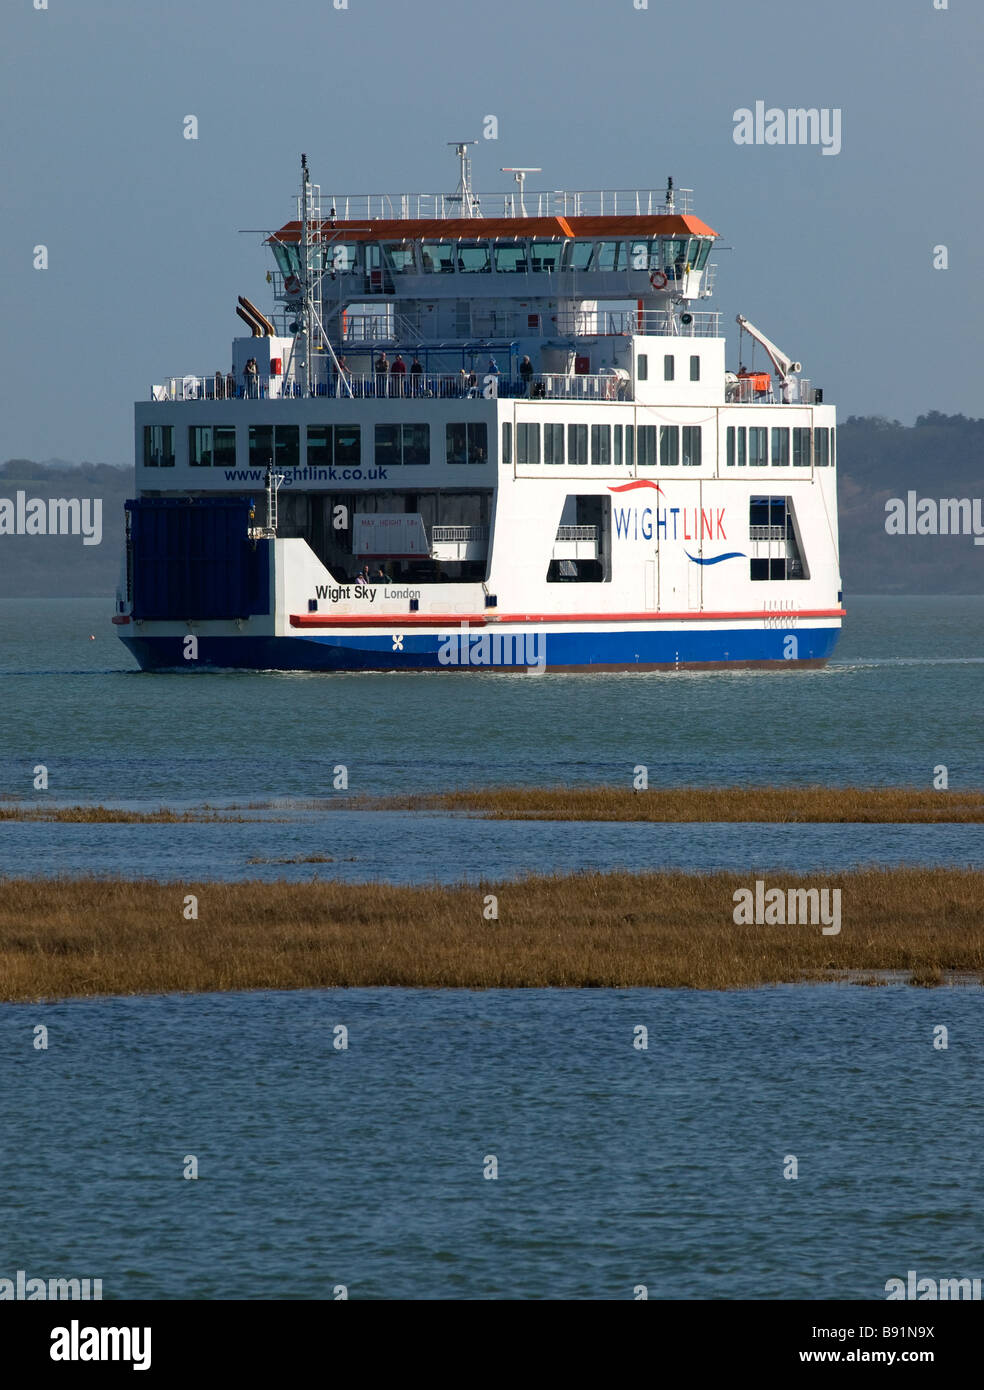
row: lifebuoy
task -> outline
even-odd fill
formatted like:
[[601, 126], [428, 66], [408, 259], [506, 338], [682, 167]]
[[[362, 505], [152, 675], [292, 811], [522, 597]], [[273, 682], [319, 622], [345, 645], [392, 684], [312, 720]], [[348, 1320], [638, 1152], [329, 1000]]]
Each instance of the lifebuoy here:
[[663, 271], [658, 270], [650, 273], [650, 283], [654, 290], [663, 290], [668, 284], [668, 277]]
[[286, 277], [284, 281], [284, 288], [285, 292], [288, 296], [295, 297], [300, 295], [302, 287], [299, 278], [293, 274]]

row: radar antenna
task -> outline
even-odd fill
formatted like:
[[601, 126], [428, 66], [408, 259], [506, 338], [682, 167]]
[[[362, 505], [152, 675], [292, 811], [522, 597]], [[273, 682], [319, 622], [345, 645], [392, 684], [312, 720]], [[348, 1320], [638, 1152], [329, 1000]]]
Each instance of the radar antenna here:
[[518, 195], [519, 217], [527, 216], [524, 201], [524, 187], [527, 174], [533, 172], [542, 172], [542, 168], [524, 167], [501, 167], [500, 172], [513, 172], [518, 188]]

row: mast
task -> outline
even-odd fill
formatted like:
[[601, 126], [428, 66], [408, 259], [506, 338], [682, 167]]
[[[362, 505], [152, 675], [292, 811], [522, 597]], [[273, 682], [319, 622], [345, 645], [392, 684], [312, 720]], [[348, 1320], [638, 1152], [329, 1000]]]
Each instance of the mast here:
[[460, 205], [460, 217], [465, 218], [480, 217], [479, 204], [471, 189], [471, 162], [468, 156], [468, 145], [477, 145], [478, 140], [446, 142], [455, 149], [459, 160], [459, 182], [455, 193], [448, 201]]
[[303, 355], [301, 365], [301, 378], [304, 397], [311, 395], [311, 326], [313, 309], [309, 225], [310, 182], [306, 154], [301, 153], [302, 180], [301, 185], [301, 267], [302, 315], [301, 334], [303, 341]]

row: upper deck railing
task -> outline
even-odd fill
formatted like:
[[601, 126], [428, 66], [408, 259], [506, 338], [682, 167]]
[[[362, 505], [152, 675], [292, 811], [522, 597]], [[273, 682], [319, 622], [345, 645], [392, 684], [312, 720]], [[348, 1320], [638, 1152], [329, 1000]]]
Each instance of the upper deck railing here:
[[[364, 399], [427, 398], [494, 399], [498, 397], [535, 400], [552, 399], [611, 401], [632, 399], [629, 378], [610, 372], [602, 374], [536, 373], [528, 378], [479, 373], [360, 373], [345, 371], [343, 377], [333, 371], [328, 380], [312, 384], [311, 396]], [[262, 376], [249, 385], [237, 384], [232, 376], [170, 376], [152, 387], [151, 400], [158, 402], [267, 399], [296, 400], [304, 397], [300, 384]]]
[[[544, 217], [688, 215], [693, 211], [693, 189], [675, 189], [672, 203], [667, 201], [666, 190], [635, 189], [578, 191], [564, 190], [525, 191], [522, 196], [515, 192], [480, 193], [471, 195], [475, 218]], [[459, 195], [412, 193], [371, 193], [367, 194], [321, 195], [322, 210], [331, 209], [336, 219], [344, 222], [370, 220], [427, 220], [468, 217]]]

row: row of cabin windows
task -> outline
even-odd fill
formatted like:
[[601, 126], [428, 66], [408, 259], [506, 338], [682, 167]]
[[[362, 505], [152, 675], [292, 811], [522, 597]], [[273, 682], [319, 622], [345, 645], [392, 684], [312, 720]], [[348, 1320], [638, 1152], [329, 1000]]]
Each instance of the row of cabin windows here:
[[[488, 240], [425, 241], [418, 246], [412, 242], [359, 244], [334, 242], [322, 250], [323, 269], [335, 274], [364, 273], [382, 269], [384, 264], [391, 273], [488, 273], [494, 267], [497, 273], [557, 272], [561, 271], [638, 272], [663, 271], [669, 280], [682, 278], [688, 271], [704, 269], [713, 243], [709, 237], [643, 239], [632, 241], [554, 240]], [[278, 243], [271, 247], [283, 276], [302, 275], [298, 246]]]
[[[726, 433], [726, 466], [771, 466], [822, 467], [835, 465], [836, 433], [834, 429], [787, 428], [747, 427], [728, 426]], [[811, 434], [813, 451], [811, 459]]]
[[[374, 464], [388, 466], [425, 466], [431, 462], [430, 424], [383, 424], [374, 426]], [[361, 426], [353, 425], [308, 425], [306, 433], [306, 467], [359, 467], [362, 461]], [[301, 467], [300, 427], [296, 425], [253, 425], [249, 427], [249, 467], [264, 468], [272, 462], [277, 469]], [[188, 428], [188, 460], [191, 467], [236, 468], [236, 426], [195, 425]], [[447, 423], [445, 430], [446, 459], [449, 464], [485, 463], [488, 456], [487, 424], [479, 423]], [[143, 461], [146, 467], [174, 467], [174, 426], [144, 426]]]
[[[675, 381], [675, 354], [665, 354], [663, 360], [663, 381]], [[636, 372], [637, 380], [644, 381], [649, 379], [647, 354], [638, 354], [636, 361]], [[699, 355], [691, 355], [689, 361], [689, 375], [692, 382], [701, 381], [701, 359]]]
[[[515, 461], [517, 465], [560, 465], [639, 466], [644, 468], [679, 465], [697, 467], [702, 463], [702, 426], [645, 426], [594, 424], [544, 424], [527, 422], [515, 425]], [[506, 421], [502, 426], [501, 460], [506, 465], [513, 463], [513, 426]]]

